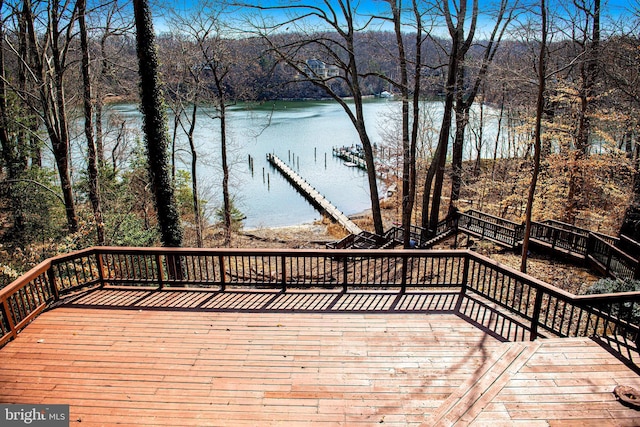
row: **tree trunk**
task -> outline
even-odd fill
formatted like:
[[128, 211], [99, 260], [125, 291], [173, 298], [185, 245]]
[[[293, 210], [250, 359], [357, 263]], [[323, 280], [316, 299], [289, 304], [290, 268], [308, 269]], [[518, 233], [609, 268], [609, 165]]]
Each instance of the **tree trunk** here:
[[[422, 55], [423, 31], [421, 13], [417, 0], [413, 0], [412, 4], [415, 18], [416, 18], [416, 28], [415, 41], [416, 50], [414, 66], [414, 81], [412, 107], [412, 123], [410, 149], [409, 161], [410, 165], [409, 176], [409, 198], [406, 203], [413, 209], [415, 203], [417, 182], [417, 167], [416, 163], [417, 151], [417, 147], [419, 135], [420, 99], [422, 71]], [[408, 222], [411, 223], [411, 217]]]
[[133, 0], [136, 29], [136, 38], [140, 80], [141, 109], [143, 116], [143, 123], [148, 161], [148, 168], [161, 237], [162, 245], [170, 247], [179, 247], [182, 243], [182, 230], [169, 168], [168, 153], [169, 140], [166, 128], [167, 122], [163, 102], [163, 96], [160, 89], [158, 61], [155, 44], [155, 35], [151, 18], [151, 11], [147, 0]]
[[[25, 16], [29, 34], [29, 43], [37, 74], [44, 123], [50, 139], [62, 190], [69, 233], [75, 233], [78, 229], [78, 223], [69, 168], [69, 136], [63, 73], [65, 69], [63, 50], [66, 54], [66, 48], [61, 48], [60, 43], [64, 42], [69, 43], [70, 34], [62, 35], [60, 27], [59, 5], [57, 1], [50, 3], [50, 10], [47, 33], [51, 56], [47, 57], [47, 52], [38, 52], [37, 36], [35, 29], [35, 19], [32, 13], [30, 1], [25, 0]], [[67, 25], [71, 26], [76, 17], [73, 13]]]
[[232, 206], [229, 190], [229, 169], [227, 155], [226, 108], [224, 101], [220, 103], [220, 118], [221, 140], [221, 158], [223, 175], [222, 186], [223, 193], [224, 223], [224, 246], [230, 246], [231, 242], [232, 218], [231, 212]]
[[[449, 61], [447, 80], [445, 91], [445, 102], [442, 123], [439, 135], [438, 144], [435, 157], [433, 158], [425, 181], [422, 212], [422, 226], [430, 231], [428, 233], [435, 233], [439, 219], [439, 214], [444, 178], [445, 165], [452, 119], [455, 91], [456, 72], [458, 65], [457, 61], [458, 57], [457, 52], [459, 45], [458, 37], [454, 38]], [[425, 200], [428, 204], [429, 197], [428, 194], [431, 188], [431, 180], [435, 179], [433, 186], [433, 197], [431, 202], [431, 206], [425, 204]]]
[[567, 207], [563, 221], [574, 224], [579, 210], [584, 204], [583, 197], [585, 159], [589, 156], [590, 146], [592, 104], [594, 95], [594, 89], [598, 73], [598, 65], [600, 46], [600, 0], [594, 0], [594, 11], [588, 14], [593, 17], [593, 23], [591, 36], [591, 42], [589, 42], [589, 35], [585, 34], [583, 52], [586, 59], [580, 63], [579, 71], [581, 84], [578, 95], [579, 101], [578, 120], [575, 138], [575, 149], [573, 153], [570, 152], [569, 185]]
[[[9, 119], [11, 112], [9, 109], [8, 95], [6, 83], [6, 74], [4, 54], [4, 46], [0, 46], [0, 150], [6, 172], [6, 176], [8, 183], [7, 188], [8, 196], [12, 214], [12, 221], [11, 234], [13, 239], [20, 244], [25, 244], [24, 226], [25, 220], [23, 205], [23, 199], [17, 194], [15, 180], [19, 178], [20, 172], [26, 168], [26, 163], [20, 162], [20, 143], [22, 142], [19, 137], [12, 135], [9, 129]], [[0, 45], [5, 40], [4, 21], [0, 19]], [[4, 1], [0, 0], [0, 11], [3, 7]]]
[[88, 160], [89, 196], [94, 214], [94, 218], [96, 225], [97, 245], [104, 245], [105, 241], [103, 217], [102, 212], [100, 196], [97, 152], [93, 132], [93, 115], [92, 96], [90, 72], [90, 64], [87, 27], [85, 18], [86, 8], [86, 0], [79, 0], [77, 1], [82, 57], [83, 103], [85, 120], [84, 129], [88, 150]]
[[460, 199], [460, 195], [461, 191], [463, 174], [463, 163], [465, 131], [469, 120], [469, 107], [462, 99], [460, 91], [454, 109], [455, 113], [456, 127], [452, 149], [451, 194], [450, 196], [449, 213], [454, 211], [456, 202]]
[[199, 196], [197, 174], [197, 151], [195, 146], [194, 135], [196, 124], [198, 103], [197, 105], [197, 98], [192, 105], [192, 116], [190, 126], [187, 134], [192, 158], [191, 165], [192, 193], [194, 216], [194, 221], [196, 229], [196, 243], [197, 247], [203, 247], [202, 228], [202, 222], [200, 214]]
[[531, 227], [533, 205], [540, 166], [540, 162], [542, 143], [542, 117], [544, 113], [544, 95], [546, 83], [546, 74], [547, 62], [546, 58], [547, 40], [547, 9], [545, 0], [540, 0], [541, 16], [541, 39], [539, 56], [538, 61], [538, 90], [536, 104], [536, 113], [534, 133], [534, 163], [533, 174], [529, 189], [525, 217], [525, 230], [523, 240], [520, 269], [523, 273], [527, 273], [527, 264]]
[[[409, 96], [408, 79], [407, 60], [404, 46], [402, 29], [400, 5], [395, 1], [390, 1], [391, 5], [398, 53], [400, 72], [400, 78], [399, 87], [401, 95], [401, 116], [403, 165], [402, 176], [402, 228], [404, 232], [403, 244], [404, 248], [410, 248], [411, 244], [411, 220], [413, 208], [413, 193], [411, 180], [412, 170], [412, 159], [415, 159], [415, 153], [412, 157], [409, 129]], [[414, 92], [414, 98], [420, 95]]]

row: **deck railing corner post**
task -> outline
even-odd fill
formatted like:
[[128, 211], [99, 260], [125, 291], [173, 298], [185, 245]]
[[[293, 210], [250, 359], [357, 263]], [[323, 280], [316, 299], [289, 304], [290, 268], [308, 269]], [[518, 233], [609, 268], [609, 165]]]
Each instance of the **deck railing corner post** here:
[[343, 292], [347, 294], [348, 288], [348, 259], [347, 255], [342, 257], [343, 265], [343, 275], [342, 280]]
[[405, 252], [402, 257], [402, 267], [401, 288], [401, 292], [402, 294], [406, 293], [406, 288], [408, 280], [408, 256]]
[[287, 285], [286, 280], [287, 282], [286, 265], [286, 255], [282, 254], [281, 257], [281, 291], [286, 293], [287, 289]]
[[534, 305], [534, 309], [532, 315], [531, 321], [530, 336], [530, 341], [534, 341], [538, 337], [538, 333], [537, 333], [541, 311], [542, 306], [543, 294], [540, 288], [536, 288], [536, 295]]
[[58, 288], [57, 287], [57, 283], [53, 269], [53, 264], [50, 264], [46, 272], [49, 283], [50, 289], [54, 299], [54, 301], [59, 301], [60, 297]]
[[98, 249], [95, 253], [98, 272], [98, 278], [100, 286], [100, 288], [103, 288], [105, 284], [104, 275], [104, 261], [102, 252]]
[[463, 294], [464, 292], [465, 294], [468, 286], [469, 279], [470, 259], [471, 254], [468, 250], [464, 255], [463, 264], [463, 274], [461, 284]]
[[158, 284], [160, 291], [164, 288], [165, 283], [164, 282], [164, 275], [163, 268], [162, 255], [158, 252], [155, 256], [156, 266], [157, 270]]
[[218, 258], [219, 259], [220, 275], [220, 290], [225, 292], [226, 288], [226, 273], [225, 260], [224, 255], [220, 254]]

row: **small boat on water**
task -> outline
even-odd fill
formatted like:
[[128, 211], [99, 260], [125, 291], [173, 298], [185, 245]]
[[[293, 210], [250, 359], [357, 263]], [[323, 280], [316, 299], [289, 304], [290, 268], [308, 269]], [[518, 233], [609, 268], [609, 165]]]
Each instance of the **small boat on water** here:
[[344, 162], [343, 164], [348, 167], [357, 167], [359, 166], [355, 163], [351, 162]]

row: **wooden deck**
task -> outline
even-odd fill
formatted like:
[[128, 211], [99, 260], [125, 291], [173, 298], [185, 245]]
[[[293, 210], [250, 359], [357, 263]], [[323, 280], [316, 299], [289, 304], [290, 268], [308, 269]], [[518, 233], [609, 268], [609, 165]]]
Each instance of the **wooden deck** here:
[[592, 339], [580, 338], [506, 342], [506, 338], [516, 339], [523, 327], [506, 319], [478, 300], [458, 300], [458, 293], [405, 294], [385, 293], [286, 292], [223, 292], [119, 290], [102, 290], [90, 292], [42, 314], [0, 352], [0, 403], [69, 403], [72, 425], [167, 425], [176, 426], [363, 425], [428, 426], [443, 425], [538, 426], [555, 425], [640, 426], [640, 413], [617, 402], [612, 392], [619, 383], [640, 388], [640, 377]]

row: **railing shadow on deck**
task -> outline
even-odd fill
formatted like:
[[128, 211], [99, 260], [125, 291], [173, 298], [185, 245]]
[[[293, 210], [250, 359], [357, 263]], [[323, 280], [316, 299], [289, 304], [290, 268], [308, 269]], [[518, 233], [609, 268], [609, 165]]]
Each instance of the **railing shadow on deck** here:
[[528, 341], [530, 330], [525, 324], [510, 317], [482, 299], [463, 295], [458, 291], [443, 291], [425, 292], [409, 291], [404, 293], [379, 291], [367, 292], [356, 291], [342, 292], [304, 290], [274, 291], [230, 290], [221, 291], [147, 290], [132, 291], [124, 289], [112, 288], [93, 290], [76, 295], [58, 303], [69, 308], [138, 310], [216, 312], [281, 313], [331, 313], [404, 314], [408, 313], [423, 314], [451, 314], [463, 319], [484, 332], [501, 341]]
[[640, 335], [640, 292], [614, 294], [575, 296], [471, 251], [379, 250], [285, 250], [227, 249], [115, 248], [97, 247], [47, 260], [4, 289], [0, 290], [0, 346], [12, 339], [43, 310], [84, 290], [93, 290], [76, 298], [73, 303], [98, 306], [124, 306], [169, 309], [254, 309], [259, 312], [266, 310], [341, 310], [388, 311], [411, 310], [426, 312], [430, 310], [451, 311], [507, 340], [532, 340], [542, 337], [589, 336], [620, 344], [615, 349], [626, 359], [638, 361], [637, 345]]

